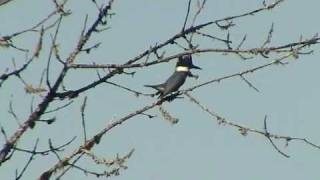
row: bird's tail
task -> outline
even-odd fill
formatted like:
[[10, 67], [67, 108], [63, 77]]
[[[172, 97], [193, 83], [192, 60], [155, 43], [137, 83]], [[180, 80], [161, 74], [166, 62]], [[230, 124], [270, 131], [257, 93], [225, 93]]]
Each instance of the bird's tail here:
[[150, 87], [156, 89], [156, 85], [143, 85], [146, 87]]
[[144, 85], [145, 87], [149, 87], [159, 91], [163, 91], [164, 89], [164, 88], [163, 84], [158, 84], [160, 85]]
[[154, 94], [156, 95], [160, 95], [159, 96], [158, 98], [162, 96], [162, 92], [164, 89], [162, 85], [144, 85], [145, 87], [149, 87], [154, 89], [158, 91]]

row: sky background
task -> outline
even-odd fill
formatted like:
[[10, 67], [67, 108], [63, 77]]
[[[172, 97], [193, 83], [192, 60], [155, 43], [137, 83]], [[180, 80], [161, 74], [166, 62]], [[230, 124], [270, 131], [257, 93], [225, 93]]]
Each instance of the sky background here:
[[[127, 164], [129, 168], [113, 179], [172, 180], [180, 179], [189, 180], [198, 179], [205, 180], [220, 179], [227, 180], [312, 179], [318, 179], [320, 175], [319, 170], [320, 150], [298, 142], [291, 142], [286, 148], [283, 141], [275, 141], [280, 149], [292, 157], [286, 158], [278, 154], [266, 138], [253, 134], [242, 136], [237, 129], [219, 125], [207, 114], [185, 98], [178, 99], [171, 103], [165, 103], [163, 107], [180, 120], [178, 124], [172, 125], [161, 117], [156, 108], [147, 112], [158, 117], [151, 119], [141, 115], [129, 120], [121, 126], [110, 131], [93, 151], [101, 157], [111, 158], [118, 154], [126, 154], [134, 147], [135, 151]], [[290, 60], [290, 64], [286, 66], [274, 66], [246, 76], [261, 92], [256, 92], [239, 78], [227, 80], [198, 89], [191, 94], [205, 105], [230, 121], [254, 128], [263, 129], [263, 117], [268, 114], [268, 127], [271, 133], [306, 138], [319, 145], [319, 103], [320, 97], [319, 72], [319, 46], [313, 46], [314, 54]], [[83, 54], [77, 59], [77, 63], [123, 63], [159, 42], [163, 42], [181, 30], [187, 7], [187, 0], [149, 0], [121, 1], [115, 0], [113, 7], [115, 14], [109, 22], [110, 29], [102, 33], [93, 35], [88, 44], [102, 42], [102, 46], [88, 54]], [[149, 97], [138, 97], [114, 86], [104, 84], [80, 96], [72, 105], [58, 113], [48, 114], [42, 118], [56, 117], [57, 121], [53, 125], [38, 124], [35, 129], [29, 130], [19, 142], [19, 147], [31, 149], [37, 137], [40, 138], [39, 150], [48, 148], [48, 140], [50, 137], [57, 146], [77, 135], [77, 139], [60, 156], [68, 155], [83, 141], [81, 125], [80, 107], [85, 95], [88, 97], [86, 112], [87, 131], [89, 137], [112, 121], [155, 101]], [[236, 46], [246, 33], [247, 39], [243, 47], [248, 48], [259, 47], [264, 41], [272, 23], [274, 23], [274, 32], [271, 45], [281, 45], [299, 40], [300, 36], [311, 37], [319, 31], [320, 27], [318, 21], [320, 1], [316, 0], [290, 0], [283, 3], [276, 9], [233, 21], [237, 25], [229, 30], [231, 38]], [[14, 0], [0, 8], [0, 36], [7, 35], [26, 28], [36, 23], [52, 11], [54, 7], [51, 1], [35, 0], [31, 3], [27, 0]], [[192, 71], [199, 75], [199, 79], [188, 79], [183, 88], [215, 78], [242, 71], [272, 61], [259, 56], [246, 62], [234, 55], [226, 55], [215, 53], [193, 55], [194, 64], [203, 67], [203, 71]], [[23, 84], [13, 76], [0, 89], [0, 122], [9, 136], [18, 128], [16, 121], [7, 113], [10, 99], [21, 123], [28, 117], [32, 97], [25, 93]], [[95, 18], [96, 10], [94, 5], [90, 2], [70, 0], [67, 7], [72, 10], [72, 15], [63, 20], [61, 32], [58, 38], [62, 56], [67, 57], [74, 47], [81, 31], [85, 14], [89, 14], [89, 22]], [[138, 70], [134, 77], [122, 75], [109, 80], [142, 92], [151, 93], [152, 89], [144, 88], [144, 84], [156, 84], [165, 80], [173, 72], [175, 61]], [[205, 8], [197, 20], [198, 24], [245, 12], [260, 7], [262, 1], [216, 0], [208, 0]], [[46, 64], [50, 40], [47, 36], [44, 52], [23, 75], [25, 81], [36, 86], [39, 82], [42, 70]], [[94, 70], [74, 70], [66, 77], [65, 86], [70, 89], [80, 87], [98, 78]], [[39, 157], [30, 166], [23, 179], [34, 179], [58, 161], [53, 154], [45, 157]], [[0, 179], [14, 179], [15, 168], [21, 170], [29, 157], [22, 153], [16, 153], [14, 158], [0, 168]], [[12, 67], [11, 61], [14, 57], [17, 64], [23, 64], [25, 54], [6, 48], [0, 48], [1, 65], [0, 72]], [[32, 49], [37, 39], [35, 34], [29, 33], [15, 40], [16, 45]], [[199, 38], [195, 41], [202, 47], [220, 48], [225, 46], [219, 42]], [[64, 179], [93, 179], [93, 176], [86, 176], [77, 169], [65, 174]], [[226, 31], [222, 31], [213, 25], [204, 30], [219, 37], [226, 37]], [[79, 166], [103, 170], [84, 158], [79, 162]], [[167, 55], [182, 52], [179, 48], [169, 45], [165, 50]], [[60, 66], [53, 63], [51, 79], [59, 72]], [[52, 109], [68, 101], [54, 103], [49, 109]], [[35, 97], [34, 105], [40, 101], [41, 97]], [[195, 1], [190, 12], [195, 13]], [[4, 144], [4, 138], [0, 135], [0, 143]]]

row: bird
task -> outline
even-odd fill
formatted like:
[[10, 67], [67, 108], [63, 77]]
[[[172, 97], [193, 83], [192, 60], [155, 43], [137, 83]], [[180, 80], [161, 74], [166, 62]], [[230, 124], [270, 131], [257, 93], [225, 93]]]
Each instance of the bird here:
[[145, 85], [145, 87], [149, 87], [154, 89], [158, 91], [155, 95], [159, 95], [158, 99], [160, 99], [173, 92], [177, 91], [184, 83], [187, 77], [198, 77], [197, 75], [193, 75], [190, 71], [190, 69], [199, 69], [199, 70], [203, 69], [197, 66], [192, 63], [192, 57], [189, 53], [188, 55], [185, 55], [178, 57], [178, 60], [176, 64], [174, 73], [167, 79], [164, 83], [155, 85]]

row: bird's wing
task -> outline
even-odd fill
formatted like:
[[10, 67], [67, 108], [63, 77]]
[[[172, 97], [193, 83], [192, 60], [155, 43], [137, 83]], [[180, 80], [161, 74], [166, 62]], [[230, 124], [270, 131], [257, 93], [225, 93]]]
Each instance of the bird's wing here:
[[186, 79], [187, 75], [187, 73], [183, 72], [176, 72], [166, 81], [166, 85], [163, 92], [163, 96], [164, 96], [170, 93], [178, 90], [184, 83]]

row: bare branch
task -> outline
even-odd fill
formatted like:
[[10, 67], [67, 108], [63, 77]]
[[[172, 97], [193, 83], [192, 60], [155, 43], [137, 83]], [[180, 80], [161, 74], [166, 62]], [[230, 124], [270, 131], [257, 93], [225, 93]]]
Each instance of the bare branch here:
[[161, 106], [159, 106], [159, 111], [163, 118], [168, 121], [172, 124], [177, 124], [179, 121], [179, 119], [174, 117], [167, 111]]
[[255, 86], [242, 75], [240, 75], [241, 79], [246, 83], [247, 83], [249, 87], [254, 89], [255, 91], [260, 92]]
[[218, 122], [216, 123], [223, 125], [235, 128], [239, 130], [242, 135], [246, 136], [249, 132], [266, 137], [271, 143], [278, 152], [283, 155], [287, 157], [289, 157], [289, 156], [279, 150], [273, 142], [272, 140], [270, 141], [270, 139], [281, 139], [288, 141], [296, 140], [297, 141], [303, 142], [308, 145], [310, 145], [315, 148], [320, 149], [320, 146], [314, 144], [304, 138], [293, 137], [280, 135], [274, 134], [269, 133], [266, 129], [262, 130], [255, 129], [251, 128], [226, 120], [226, 119], [215, 112], [211, 110], [205, 106], [192, 96], [189, 93], [185, 92], [184, 94], [188, 97], [191, 102], [195, 104], [199, 107], [204, 111], [206, 112]]
[[43, 113], [45, 114], [52, 113], [52, 112], [56, 112], [67, 107], [73, 103], [75, 101], [69, 101], [69, 102], [63, 105], [51, 110], [49, 110]]
[[267, 38], [261, 47], [263, 48], [264, 47], [268, 44], [270, 44], [272, 37], [272, 35], [274, 31], [274, 25], [272, 22], [272, 24], [269, 31]]
[[182, 33], [184, 31], [186, 26], [190, 11], [191, 1], [192, 0], [189, 0], [188, 3], [187, 11], [184, 22], [182, 29]]
[[[261, 48], [237, 49], [222, 49], [216, 48], [198, 49], [194, 49], [169, 56], [160, 60], [150, 61], [152, 62], [143, 63], [127, 64], [129, 63], [121, 64], [72, 64], [68, 66], [69, 68], [80, 69], [85, 68], [83, 69], [89, 68], [87, 69], [93, 68], [91, 69], [102, 68], [112, 68], [117, 69], [134, 68], [138, 68], [145, 67], [157, 64], [168, 62], [182, 56], [190, 54], [201, 53], [206, 53], [210, 52], [219, 53], [223, 53], [246, 54], [255, 55], [275, 53], [279, 54], [286, 54], [290, 53], [292, 56], [292, 52], [296, 49], [300, 50], [314, 44], [319, 44], [320, 42], [320, 38], [314, 37], [310, 38], [312, 39], [308, 39], [301, 41], [289, 43], [284, 45], [276, 46]], [[112, 71], [109, 75], [116, 72]], [[300, 52], [296, 52], [296, 54], [301, 54]], [[100, 79], [104, 79], [104, 76], [103, 78]]]
[[[0, 166], [4, 162], [7, 156], [16, 143], [20, 138], [27, 130], [28, 128], [32, 128], [35, 126], [35, 122], [41, 117], [46, 110], [49, 105], [55, 98], [56, 92], [62, 83], [65, 76], [68, 70], [67, 66], [64, 66], [58, 76], [54, 84], [50, 89], [50, 90], [44, 98], [43, 100], [38, 106], [34, 112], [32, 112], [28, 118], [22, 125], [8, 140], [0, 151]], [[103, 18], [109, 15], [109, 10], [111, 10], [111, 6], [114, 0], [110, 0], [108, 5], [105, 6], [99, 13], [97, 18], [86, 33], [78, 42], [77, 46], [74, 50], [69, 56], [66, 61], [68, 63], [72, 63], [75, 59], [83, 47], [89, 39], [91, 35], [97, 28], [99, 24], [104, 24]], [[54, 12], [54, 14], [61, 11], [60, 9]], [[47, 68], [47, 72], [50, 70]]]
[[131, 113], [109, 124], [103, 129], [95, 135], [90, 139], [88, 139], [84, 145], [79, 147], [78, 149], [68, 156], [62, 159], [50, 169], [42, 173], [39, 178], [41, 180], [49, 180], [52, 174], [60, 170], [66, 166], [71, 165], [67, 163], [71, 160], [76, 156], [80, 154], [85, 150], [90, 151], [95, 145], [99, 144], [100, 141], [103, 135], [110, 131], [112, 129], [120, 125], [129, 119], [130, 119], [142, 113], [155, 107], [160, 105], [168, 99], [161, 99], [153, 103]]
[[137, 91], [126, 87], [109, 81], [106, 81], [106, 83], [113, 85], [120, 88], [128, 91], [134, 93], [134, 95], [138, 97], [138, 96], [142, 95], [143, 96], [147, 96], [152, 97], [155, 95], [153, 94], [148, 94]]
[[37, 154], [33, 152], [37, 151], [36, 150], [38, 145], [39, 139], [37, 139], [33, 149], [31, 153], [29, 154], [31, 154], [29, 159], [26, 164], [23, 168], [21, 172], [20, 171], [19, 176], [16, 169], [16, 178], [14, 179], [19, 180], [21, 178], [27, 169], [28, 167], [34, 159], [34, 156]]
[[84, 137], [84, 144], [87, 140], [87, 134], [86, 130], [85, 117], [85, 113], [84, 113], [87, 101], [87, 97], [86, 95], [83, 101], [83, 103], [80, 109], [81, 112], [82, 126]]
[[[62, 9], [54, 9], [56, 10], [47, 15], [47, 17], [46, 17], [39, 22], [34, 25], [31, 27], [21, 31], [17, 32], [14, 33], [10, 35], [4, 36], [4, 38], [9, 40], [15, 37], [25, 33], [28, 32], [37, 32], [36, 28], [40, 27], [41, 26], [50, 19], [54, 16], [58, 14], [61, 10]], [[60, 7], [64, 7], [64, 6], [67, 2], [69, 0], [63, 0], [62, 5], [61, 3]]]
[[275, 144], [271, 138], [270, 137], [270, 133], [269, 133], [267, 128], [267, 124], [266, 119], [267, 121], [267, 116], [265, 116], [264, 121], [264, 129], [266, 138], [267, 138], [272, 145], [277, 151], [278, 152], [282, 155], [287, 158], [291, 157], [290, 156], [281, 151]]
[[77, 137], [73, 137], [72, 139], [65, 143], [56, 147], [51, 147], [47, 150], [38, 151], [34, 150], [30, 150], [17, 147], [14, 147], [13, 149], [20, 152], [24, 152], [27, 153], [32, 154], [47, 155], [53, 151], [64, 151], [64, 148], [71, 144], [76, 138]]

